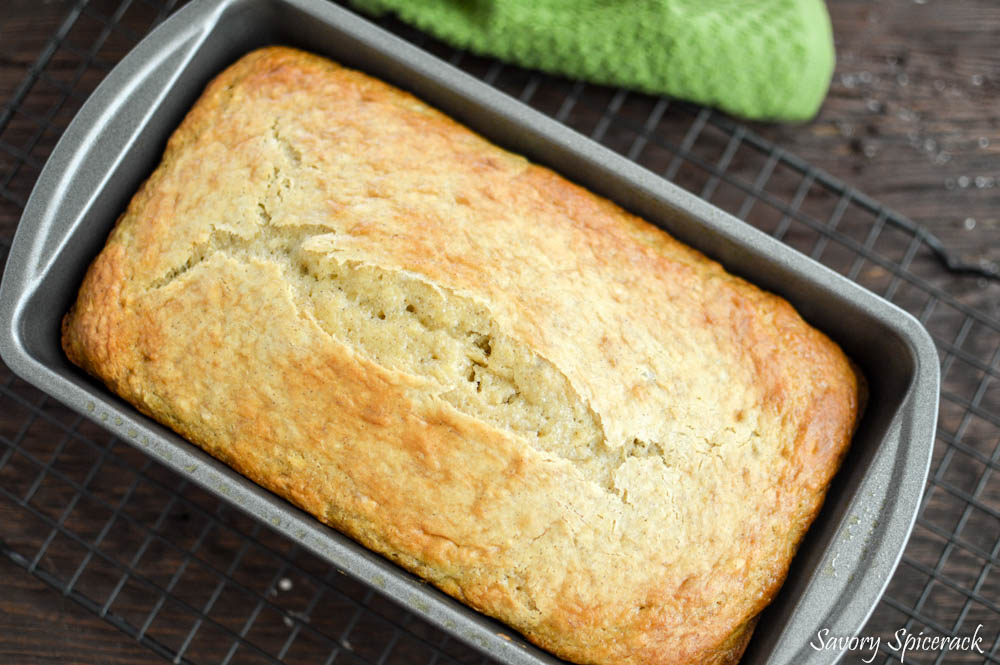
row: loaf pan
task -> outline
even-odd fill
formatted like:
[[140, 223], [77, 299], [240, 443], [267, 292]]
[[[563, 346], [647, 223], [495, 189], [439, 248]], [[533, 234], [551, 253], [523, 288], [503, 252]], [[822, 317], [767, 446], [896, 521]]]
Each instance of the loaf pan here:
[[863, 370], [869, 389], [866, 411], [846, 461], [795, 560], [784, 588], [759, 622], [744, 663], [819, 665], [836, 661], [841, 654], [810, 648], [821, 628], [835, 636], [855, 634], [865, 622], [894, 571], [912, 527], [928, 471], [937, 415], [939, 371], [935, 349], [927, 333], [913, 317], [820, 265], [644, 169], [345, 10], [320, 0], [202, 0], [185, 7], [146, 37], [108, 76], [78, 113], [50, 157], [24, 210], [0, 287], [0, 355], [24, 379], [101, 424], [182, 475], [215, 492], [349, 574], [391, 596], [415, 613], [500, 661], [520, 665], [560, 662], [501, 625], [480, 615], [257, 486], [135, 410], [68, 362], [60, 348], [60, 320], [74, 299], [82, 277], [128, 200], [157, 164], [168, 137], [210, 79], [250, 49], [269, 44], [288, 44], [319, 53], [409, 90], [499, 144], [547, 166], [657, 224], [750, 281], [791, 301], [809, 322], [836, 340]]

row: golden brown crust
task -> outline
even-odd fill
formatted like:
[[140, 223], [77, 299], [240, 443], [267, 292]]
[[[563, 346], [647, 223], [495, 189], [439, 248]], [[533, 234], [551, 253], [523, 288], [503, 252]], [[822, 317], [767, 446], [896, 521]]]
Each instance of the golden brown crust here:
[[[724, 272], [720, 266], [602, 198], [498, 148], [399, 90], [310, 54], [276, 46], [250, 53], [216, 78], [170, 140], [162, 163], [133, 199], [87, 276], [62, 330], [68, 357], [128, 400], [251, 478], [481, 611], [505, 621], [547, 650], [580, 663], [667, 664], [736, 662], [760, 612], [773, 597], [848, 445], [858, 414], [858, 377], [841, 351], [782, 300]], [[470, 377], [461, 390], [441, 380], [458, 367]]]

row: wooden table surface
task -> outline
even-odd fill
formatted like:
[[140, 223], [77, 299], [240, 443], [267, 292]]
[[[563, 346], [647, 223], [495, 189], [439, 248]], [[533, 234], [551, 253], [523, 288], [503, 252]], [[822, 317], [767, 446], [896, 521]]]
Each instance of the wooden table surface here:
[[[1000, 264], [1000, 4], [988, 1], [898, 0], [834, 0], [829, 4], [836, 36], [838, 63], [830, 93], [818, 118], [801, 126], [752, 125], [755, 131], [933, 231], [950, 251], [968, 263]], [[98, 663], [161, 662], [158, 656], [0, 556], [0, 662], [23, 664], [65, 662]], [[5, 0], [0, 6], [0, 102], [5, 104], [73, 3], [68, 0]], [[1000, 320], [1000, 285], [980, 278], [953, 276], [942, 271], [933, 280], [970, 306]], [[16, 220], [8, 207], [0, 231], [8, 234]], [[994, 638], [1000, 629], [1000, 616], [986, 629]]]

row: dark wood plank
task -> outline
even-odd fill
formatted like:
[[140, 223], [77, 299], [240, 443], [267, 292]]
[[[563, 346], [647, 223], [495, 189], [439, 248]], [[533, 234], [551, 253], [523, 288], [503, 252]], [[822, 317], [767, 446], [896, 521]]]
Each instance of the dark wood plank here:
[[758, 127], [763, 134], [781, 146], [864, 191], [893, 209], [928, 227], [965, 260], [1000, 262], [1000, 47], [1000, 6], [988, 0], [941, 2], [835, 0], [829, 4], [836, 35], [838, 63], [830, 93], [817, 119], [806, 126]]
[[56, 592], [35, 577], [27, 574], [5, 557], [0, 557], [0, 587], [3, 597], [0, 608], [0, 662], [24, 665], [50, 665], [58, 663], [137, 663], [158, 661], [148, 650], [78, 604]]

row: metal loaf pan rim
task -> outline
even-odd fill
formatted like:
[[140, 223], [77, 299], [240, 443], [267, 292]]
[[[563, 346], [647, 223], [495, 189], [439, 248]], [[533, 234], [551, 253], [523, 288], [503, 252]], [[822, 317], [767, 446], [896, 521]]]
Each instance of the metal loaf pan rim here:
[[[929, 466], [937, 413], [939, 370], [935, 346], [922, 326], [909, 314], [641, 167], [343, 9], [319, 0], [200, 0], [180, 10], [151, 33], [107, 76], [76, 116], [46, 163], [21, 218], [0, 288], [0, 355], [18, 375], [139, 447], [159, 461], [232, 502], [355, 577], [387, 593], [417, 614], [501, 661], [523, 665], [559, 662], [505, 627], [482, 616], [290, 506], [145, 417], [70, 366], [58, 349], [58, 320], [71, 300], [84, 270], [98, 250], [119, 211], [156, 162], [166, 138], [207, 80], [252, 46], [275, 41], [305, 46], [408, 88], [490, 138], [547, 165], [657, 223], [741, 275], [791, 300], [816, 325], [861, 355], [869, 344], [888, 357], [883, 367], [876, 358], [865, 371], [878, 380], [886, 372], [885, 398], [871, 402], [865, 420], [882, 434], [857, 454], [851, 452], [844, 473], [852, 477], [824, 510], [825, 532], [811, 531], [775, 607], [766, 611], [744, 662], [830, 664], [841, 654], [807, 647], [818, 625], [836, 634], [855, 634], [871, 613], [898, 562], [915, 519]], [[854, 520], [870, 520], [870, 528], [854, 540]], [[839, 320], [851, 316], [854, 333]]]

